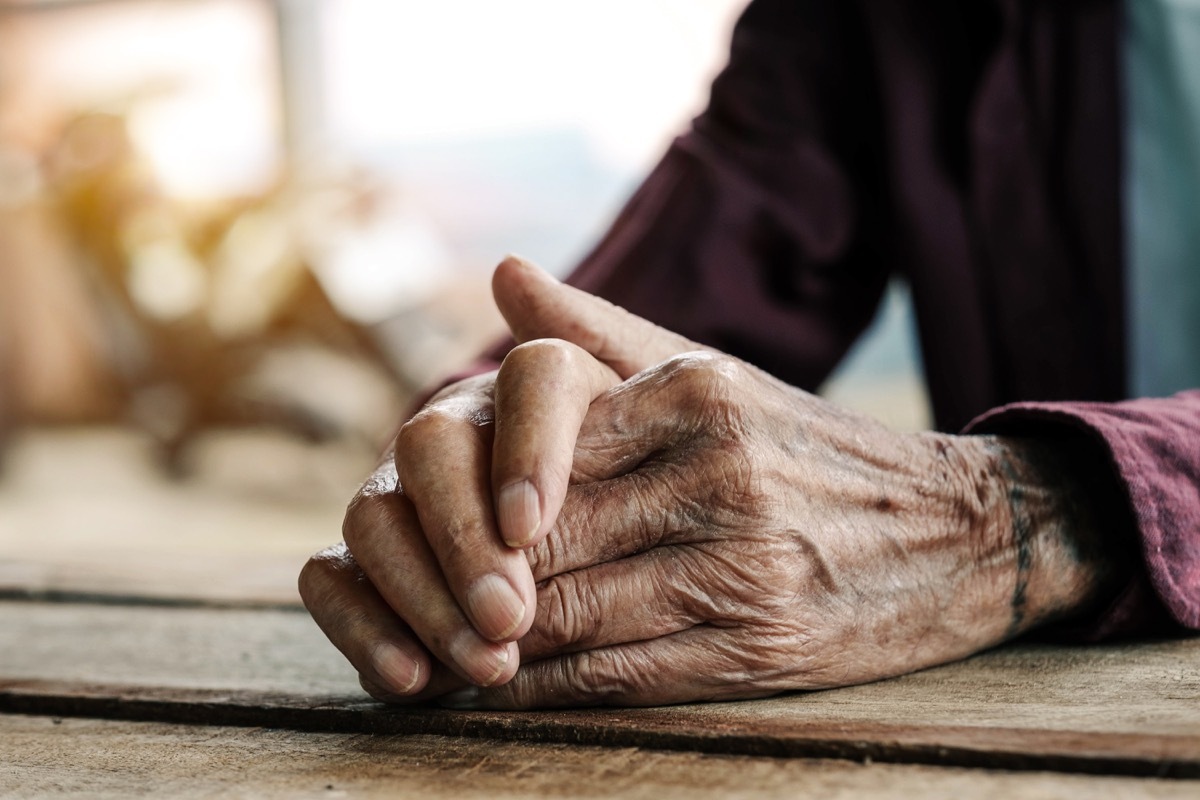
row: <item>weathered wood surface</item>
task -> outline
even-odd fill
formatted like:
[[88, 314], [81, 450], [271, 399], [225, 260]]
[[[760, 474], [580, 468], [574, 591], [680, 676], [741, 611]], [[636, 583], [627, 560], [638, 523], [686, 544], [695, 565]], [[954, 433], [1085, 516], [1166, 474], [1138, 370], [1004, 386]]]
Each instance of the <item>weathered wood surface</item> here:
[[7, 798], [117, 797], [146, 796], [185, 798], [229, 797], [302, 798], [373, 797], [488, 798], [610, 797], [696, 800], [713, 797], [766, 798], [995, 798], [999, 800], [1086, 797], [1157, 798], [1196, 798], [1200, 783], [1039, 772], [1006, 772], [889, 764], [864, 764], [843, 760], [779, 759], [443, 737], [427, 735], [372, 736], [79, 719], [0, 715], [0, 795]]
[[274, 437], [243, 434], [222, 440], [209, 436], [195, 451], [196, 473], [185, 481], [171, 480], [154, 466], [150, 442], [125, 431], [99, 430], [28, 433], [15, 442], [0, 484], [0, 596], [87, 592], [131, 596], [300, 605], [295, 580], [308, 555], [338, 539], [345, 504], [373, 461], [333, 447], [304, 446]]
[[512, 714], [388, 708], [372, 702], [359, 691], [353, 674], [304, 614], [284, 611], [134, 607], [0, 602], [0, 711], [214, 724], [258, 725], [320, 731], [461, 735], [537, 741], [793, 757], [832, 756], [904, 762], [1200, 778], [1200, 640], [1074, 648], [1022, 645], [981, 655], [964, 662], [872, 685], [760, 701], [644, 709], [555, 711]]

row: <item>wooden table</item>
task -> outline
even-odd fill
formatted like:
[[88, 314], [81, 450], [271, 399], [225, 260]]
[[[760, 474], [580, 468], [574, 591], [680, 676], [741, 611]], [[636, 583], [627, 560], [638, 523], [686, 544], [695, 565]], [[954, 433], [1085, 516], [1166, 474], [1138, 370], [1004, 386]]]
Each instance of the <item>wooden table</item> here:
[[[36, 544], [13, 528], [32, 519], [24, 502], [48, 502], [51, 496], [6, 496], [0, 488], [0, 797], [250, 796], [283, 797], [689, 797], [1200, 797], [1200, 639], [1082, 647], [1018, 644], [955, 664], [871, 685], [759, 701], [643, 709], [510, 713], [387, 708], [360, 692], [354, 674], [297, 605], [292, 577], [311, 545], [307, 532], [287, 543], [240, 545], [228, 529], [203, 539], [208, 504], [183, 491], [157, 511], [160, 522], [185, 508], [202, 518], [158, 548], [146, 532], [111, 533], [105, 548], [56, 547], [87, 523], [87, 505], [42, 528]], [[312, 512], [300, 507], [293, 522], [244, 509], [246, 516], [302, 531]]]

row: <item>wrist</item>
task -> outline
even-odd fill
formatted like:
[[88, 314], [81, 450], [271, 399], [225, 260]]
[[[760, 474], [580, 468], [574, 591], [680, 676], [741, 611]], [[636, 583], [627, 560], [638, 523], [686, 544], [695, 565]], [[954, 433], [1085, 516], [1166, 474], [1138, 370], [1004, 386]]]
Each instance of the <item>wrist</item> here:
[[980, 437], [993, 456], [1007, 502], [1007, 514], [1000, 514], [998, 533], [1009, 563], [1009, 627], [1004, 638], [1012, 638], [1043, 624], [1087, 613], [1113, 596], [1122, 583], [1135, 556], [1129, 531], [1128, 514], [1112, 473], [1097, 447], [1080, 435], [1055, 438]]

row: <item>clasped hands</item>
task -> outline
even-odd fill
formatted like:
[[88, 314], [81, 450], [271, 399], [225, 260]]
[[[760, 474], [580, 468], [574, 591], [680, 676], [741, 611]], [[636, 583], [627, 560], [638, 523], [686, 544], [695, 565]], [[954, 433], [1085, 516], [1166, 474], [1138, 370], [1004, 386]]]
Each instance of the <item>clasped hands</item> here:
[[312, 557], [299, 578], [301, 594], [316, 622], [358, 671], [363, 688], [382, 701], [434, 700], [453, 707], [519, 708], [601, 704], [644, 705], [750, 697], [869, 681], [964, 657], [1088, 603], [1102, 589], [1106, 572], [1072, 537], [1078, 508], [1051, 452], [1017, 439], [895, 433], [564, 284], [514, 257], [496, 268], [494, 296], [518, 344], [497, 371], [449, 386], [400, 429], [392, 456], [372, 475], [349, 506], [341, 543]]

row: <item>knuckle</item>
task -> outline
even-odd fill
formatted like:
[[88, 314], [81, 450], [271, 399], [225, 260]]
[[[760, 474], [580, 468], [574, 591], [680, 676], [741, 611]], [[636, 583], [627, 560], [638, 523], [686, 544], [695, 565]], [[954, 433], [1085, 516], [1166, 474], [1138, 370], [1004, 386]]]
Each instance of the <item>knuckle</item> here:
[[309, 558], [302, 568], [298, 578], [298, 589], [302, 600], [306, 607], [311, 607], [311, 603], [324, 594], [326, 589], [333, 581], [339, 569], [334, 559], [327, 555], [327, 551], [322, 551]]
[[577, 355], [575, 346], [563, 340], [547, 338], [529, 341], [515, 347], [507, 354], [501, 369], [502, 375], [509, 377], [531, 371], [559, 373], [572, 367], [576, 360]]
[[405, 457], [420, 458], [431, 447], [436, 446], [454, 428], [456, 421], [452, 415], [435, 405], [426, 407], [403, 425], [397, 435], [396, 443], [399, 465]]
[[547, 542], [550, 537], [546, 537], [536, 545], [525, 550], [526, 559], [535, 580], [539, 580], [544, 577], [551, 571], [552, 559]]
[[747, 409], [743, 404], [744, 399], [740, 392], [739, 384], [743, 376], [741, 363], [729, 357], [724, 357], [710, 365], [710, 369], [706, 370], [704, 383], [696, 388], [697, 401], [704, 410], [702, 416], [708, 427], [711, 439], [723, 443], [723, 449], [732, 454], [744, 454]]
[[388, 516], [387, 502], [383, 496], [360, 493], [351, 500], [343, 519], [342, 530], [343, 539], [351, 551], [377, 528], [385, 524]]
[[634, 697], [637, 691], [635, 673], [616, 649], [582, 651], [570, 659], [564, 659], [562, 681], [572, 695], [601, 703], [621, 702]]
[[737, 383], [742, 369], [739, 361], [728, 355], [703, 351], [694, 351], [674, 356], [663, 364], [664, 373], [670, 380], [672, 387], [686, 399], [701, 406], [724, 402], [730, 398]]
[[562, 563], [562, 551], [561, 536], [548, 535], [534, 546], [525, 550], [527, 561], [535, 580], [543, 580], [563, 571], [559, 568]]
[[365, 576], [344, 545], [336, 545], [313, 555], [302, 568], [298, 582], [299, 593], [305, 606], [323, 627], [330, 625], [349, 635], [369, 625], [371, 616], [358, 599], [355, 587]]
[[572, 573], [566, 573], [555, 577], [546, 582], [538, 606], [545, 609], [543, 634], [550, 645], [559, 651], [578, 646], [586, 646], [594, 637], [597, 626], [596, 608], [589, 599], [592, 595]]

